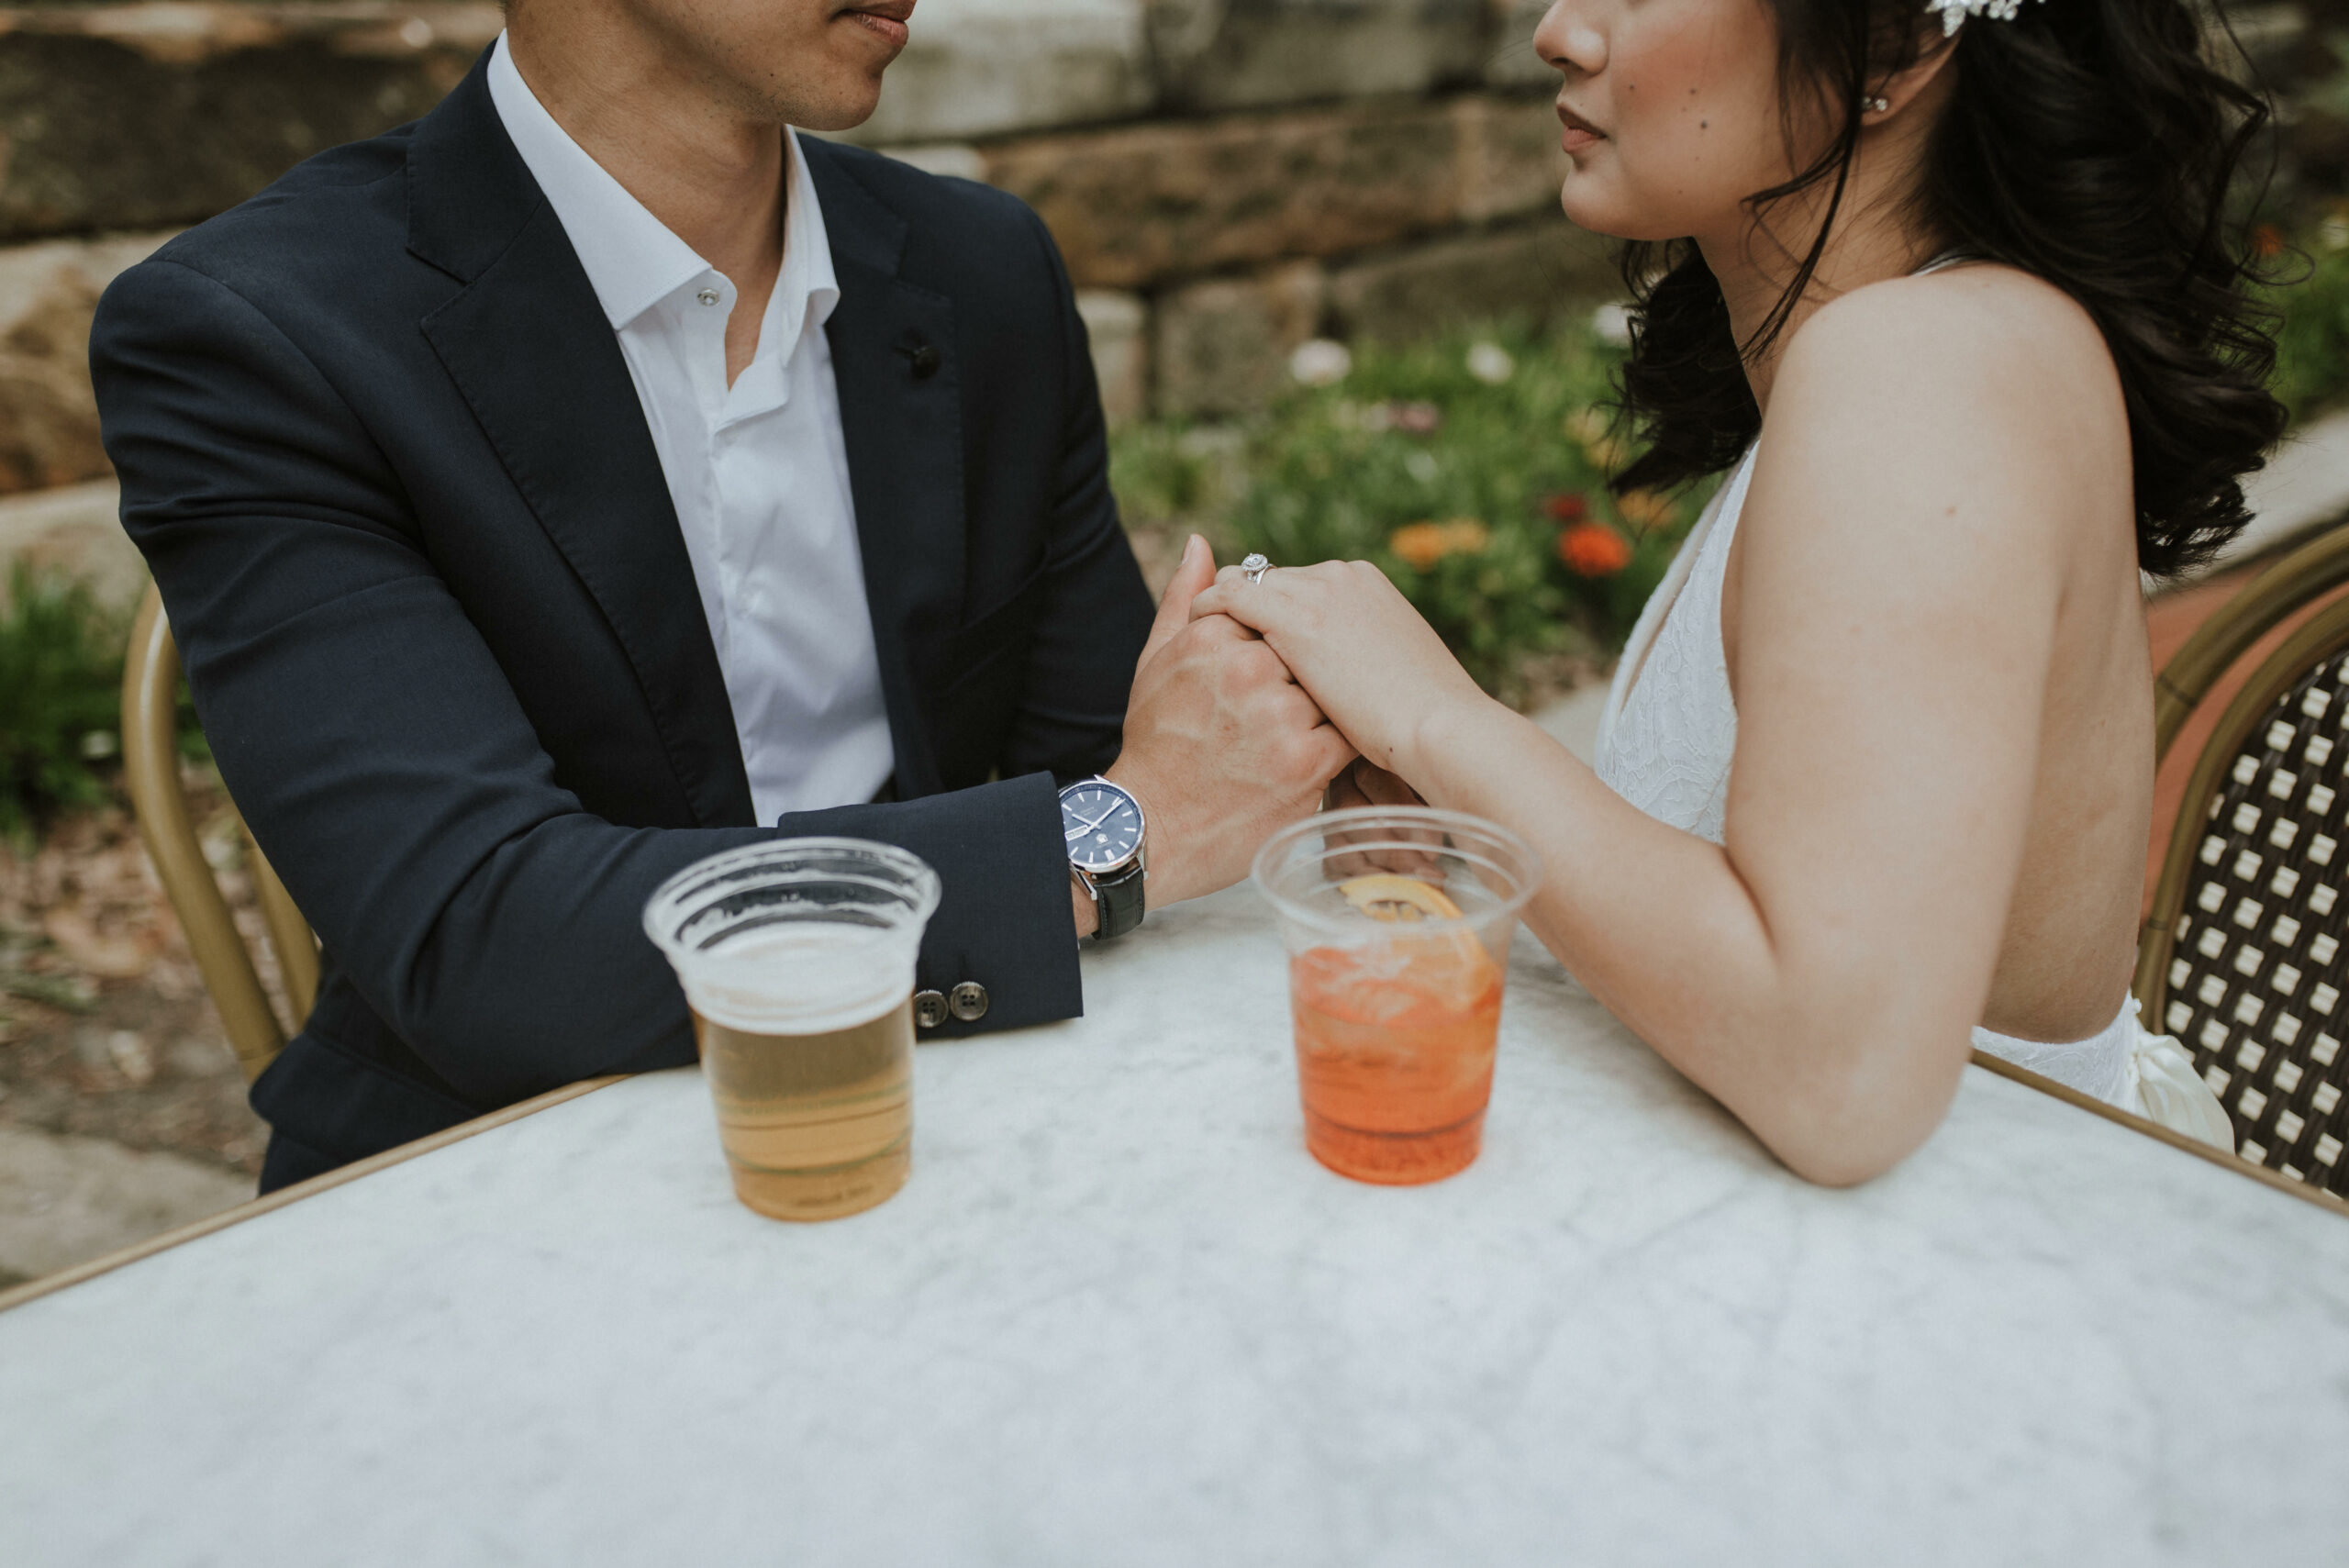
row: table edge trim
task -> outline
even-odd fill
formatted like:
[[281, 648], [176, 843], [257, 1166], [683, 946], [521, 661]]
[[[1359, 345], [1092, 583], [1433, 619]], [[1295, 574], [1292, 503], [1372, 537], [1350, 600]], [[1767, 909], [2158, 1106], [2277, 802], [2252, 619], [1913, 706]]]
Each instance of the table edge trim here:
[[619, 1082], [630, 1074], [607, 1074], [571, 1084], [363, 1159], [85, 1262], [0, 1292], [0, 1313], [83, 1283], [152, 1255], [285, 1207], [299, 1200], [495, 1129]]
[[2294, 1182], [2275, 1172], [2252, 1163], [2145, 1118], [2125, 1111], [2067, 1085], [1986, 1052], [1974, 1051], [1973, 1064], [2069, 1104], [2334, 1215], [2349, 1218], [2349, 1205], [2326, 1190]]

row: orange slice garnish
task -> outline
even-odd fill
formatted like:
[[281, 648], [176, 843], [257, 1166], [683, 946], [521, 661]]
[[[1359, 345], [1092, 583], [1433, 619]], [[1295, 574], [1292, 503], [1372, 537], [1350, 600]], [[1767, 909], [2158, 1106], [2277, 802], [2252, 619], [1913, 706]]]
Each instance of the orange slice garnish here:
[[[1416, 923], [1425, 919], [1462, 920], [1464, 917], [1459, 906], [1439, 888], [1417, 878], [1392, 873], [1360, 876], [1340, 884], [1339, 890], [1352, 906], [1375, 920], [1394, 923]], [[1442, 935], [1436, 942], [1436, 951], [1449, 951], [1466, 973], [1481, 975], [1490, 973], [1493, 962], [1477, 936], [1469, 930], [1456, 929]], [[1427, 939], [1400, 939], [1418, 943]]]
[[1391, 873], [1359, 876], [1340, 884], [1339, 890], [1351, 905], [1372, 918], [1386, 921], [1416, 921], [1430, 917], [1450, 919], [1464, 918], [1463, 910], [1440, 889], [1419, 879]]

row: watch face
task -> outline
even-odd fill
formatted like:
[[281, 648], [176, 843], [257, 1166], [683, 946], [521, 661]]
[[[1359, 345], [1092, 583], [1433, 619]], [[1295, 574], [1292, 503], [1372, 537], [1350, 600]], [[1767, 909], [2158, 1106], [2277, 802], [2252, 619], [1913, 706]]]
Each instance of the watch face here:
[[1086, 873], [1107, 873], [1126, 866], [1140, 851], [1143, 827], [1141, 812], [1133, 798], [1119, 788], [1097, 781], [1074, 785], [1060, 797], [1068, 857]]

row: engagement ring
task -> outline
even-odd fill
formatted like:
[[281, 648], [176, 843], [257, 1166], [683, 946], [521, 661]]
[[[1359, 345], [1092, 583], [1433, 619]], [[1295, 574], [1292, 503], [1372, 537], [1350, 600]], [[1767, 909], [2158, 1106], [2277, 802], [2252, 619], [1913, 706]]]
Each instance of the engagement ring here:
[[1264, 575], [1273, 566], [1268, 558], [1261, 552], [1252, 552], [1244, 557], [1240, 564], [1245, 579], [1251, 584], [1260, 583]]

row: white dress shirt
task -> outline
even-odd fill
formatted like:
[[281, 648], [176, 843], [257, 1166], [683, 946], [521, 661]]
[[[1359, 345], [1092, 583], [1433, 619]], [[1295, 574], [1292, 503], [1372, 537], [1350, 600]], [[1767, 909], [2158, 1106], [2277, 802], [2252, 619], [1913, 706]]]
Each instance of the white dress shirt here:
[[816, 190], [794, 132], [786, 131], [785, 252], [751, 362], [729, 388], [724, 337], [736, 286], [666, 228], [570, 138], [521, 79], [501, 34], [486, 72], [496, 113], [575, 249], [624, 356], [666, 480], [729, 695], [759, 823], [772, 825], [781, 813], [868, 801], [893, 772], [893, 755], [859, 550], [835, 380], [824, 326], [840, 296]]

